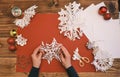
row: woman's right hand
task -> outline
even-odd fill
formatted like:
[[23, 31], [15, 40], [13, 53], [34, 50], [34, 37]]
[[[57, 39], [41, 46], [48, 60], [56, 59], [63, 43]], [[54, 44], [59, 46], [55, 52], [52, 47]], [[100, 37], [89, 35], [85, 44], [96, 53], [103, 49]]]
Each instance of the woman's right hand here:
[[61, 51], [60, 56], [62, 65], [67, 69], [68, 68], [72, 66], [71, 61], [71, 56], [68, 51], [64, 46], [61, 46]]

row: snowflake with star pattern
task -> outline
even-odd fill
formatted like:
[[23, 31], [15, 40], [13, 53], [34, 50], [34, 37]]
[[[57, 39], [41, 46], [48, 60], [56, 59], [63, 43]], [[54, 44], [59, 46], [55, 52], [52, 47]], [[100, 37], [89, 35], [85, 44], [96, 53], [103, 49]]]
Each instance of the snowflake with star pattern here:
[[78, 4], [74, 1], [73, 3], [69, 3], [69, 5], [67, 6], [65, 6], [65, 10], [63, 9], [60, 10], [62, 11], [58, 12], [59, 16], [58, 20], [60, 20], [59, 26], [58, 29], [60, 29], [60, 34], [62, 34], [63, 32], [64, 36], [65, 36], [69, 38], [69, 39], [74, 41], [76, 39], [80, 39], [80, 37], [82, 37], [83, 32], [83, 28], [85, 25], [85, 20], [83, 14], [84, 13], [83, 10], [84, 12], [83, 8], [79, 8], [80, 6], [80, 4]]
[[58, 44], [55, 38], [54, 38], [51, 44], [47, 44], [47, 42], [45, 45], [43, 41], [42, 44], [40, 48], [40, 50], [45, 52], [45, 53], [42, 58], [42, 59], [46, 59], [48, 62], [49, 65], [50, 63], [53, 59], [54, 58], [60, 61], [61, 61], [60, 57], [59, 56], [60, 51], [59, 53], [61, 45], [59, 42]]

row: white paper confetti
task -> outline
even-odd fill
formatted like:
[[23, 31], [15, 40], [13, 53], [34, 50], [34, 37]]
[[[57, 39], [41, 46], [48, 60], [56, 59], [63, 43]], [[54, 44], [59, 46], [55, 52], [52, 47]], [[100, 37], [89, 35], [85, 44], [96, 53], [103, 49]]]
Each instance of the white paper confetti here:
[[17, 45], [23, 46], [27, 44], [27, 39], [22, 36], [22, 34], [18, 35], [17, 34], [17, 39], [15, 40], [17, 43]]
[[57, 13], [61, 16], [59, 16], [58, 20], [60, 20], [59, 27], [58, 27], [60, 30], [60, 34], [63, 33], [64, 35], [65, 36], [69, 38], [69, 39], [74, 41], [76, 39], [80, 39], [81, 35], [82, 37], [83, 32], [82, 28], [83, 28], [85, 24], [84, 23], [84, 17], [82, 16], [83, 12], [83, 8], [80, 9], [79, 6], [80, 8], [80, 4], [78, 4], [74, 1], [73, 3], [69, 3], [69, 5], [64, 7], [67, 9], [63, 10], [65, 9], [61, 9], [61, 11]]
[[86, 47], [89, 49], [93, 49], [95, 46], [95, 41], [93, 42], [89, 42], [91, 41], [87, 42]]
[[39, 6], [34, 5], [32, 6], [26, 10], [24, 12], [24, 17], [21, 19], [16, 19], [14, 22], [16, 25], [22, 28], [23, 28], [29, 24], [30, 24], [31, 19], [35, 14], [35, 9]]
[[51, 44], [47, 44], [47, 42], [45, 45], [43, 41], [40, 49], [40, 50], [45, 52], [45, 53], [42, 58], [42, 59], [46, 59], [48, 62], [49, 65], [53, 58], [54, 58], [60, 61], [62, 60], [60, 59], [59, 54], [61, 52], [59, 52], [61, 44], [57, 43], [56, 39], [54, 38]]

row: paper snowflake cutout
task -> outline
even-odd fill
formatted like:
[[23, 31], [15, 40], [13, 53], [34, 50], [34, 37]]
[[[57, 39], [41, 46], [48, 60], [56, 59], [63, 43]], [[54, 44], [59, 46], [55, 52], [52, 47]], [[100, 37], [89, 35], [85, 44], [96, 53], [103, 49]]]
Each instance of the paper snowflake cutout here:
[[22, 38], [22, 34], [18, 35], [17, 34], [17, 39], [15, 40], [17, 43], [17, 45], [23, 46], [27, 44], [27, 39], [23, 37]]
[[62, 34], [63, 33], [65, 37], [66, 35], [69, 39], [74, 41], [76, 39], [80, 39], [81, 35], [82, 37], [83, 31], [84, 30], [82, 30], [84, 26], [84, 17], [82, 16], [83, 12], [83, 8], [80, 9], [79, 6], [80, 8], [80, 4], [78, 4], [74, 1], [73, 3], [69, 3], [69, 5], [64, 7], [67, 9], [63, 10], [65, 9], [61, 9], [61, 11], [57, 13], [61, 16], [59, 16], [58, 20], [60, 20], [59, 27], [58, 27], [60, 30], [60, 34]]
[[26, 10], [24, 12], [24, 17], [21, 19], [16, 19], [14, 22], [16, 25], [22, 28], [23, 28], [29, 24], [30, 24], [31, 19], [35, 14], [35, 9], [39, 6], [34, 5], [32, 6]]
[[89, 42], [91, 41], [87, 42], [86, 47], [89, 49], [93, 49], [95, 45], [94, 46], [95, 42]]
[[57, 43], [56, 39], [54, 38], [51, 44], [47, 44], [47, 42], [45, 45], [43, 41], [40, 49], [40, 50], [45, 52], [45, 53], [42, 58], [42, 59], [46, 59], [48, 62], [49, 65], [52, 60], [54, 58], [60, 61], [61, 61], [60, 57], [59, 56], [60, 51], [59, 53], [61, 44]]
[[107, 52], [100, 49], [98, 48], [100, 47], [96, 47], [96, 49], [95, 47], [93, 53], [94, 57], [94, 61], [90, 64], [93, 64], [95, 67], [97, 72], [99, 70], [103, 72], [104, 72], [112, 67], [114, 59], [110, 57], [112, 56]]
[[72, 59], [75, 60], [80, 60], [81, 57], [80, 56], [78, 52], [79, 50], [80, 49], [76, 48], [73, 55]]

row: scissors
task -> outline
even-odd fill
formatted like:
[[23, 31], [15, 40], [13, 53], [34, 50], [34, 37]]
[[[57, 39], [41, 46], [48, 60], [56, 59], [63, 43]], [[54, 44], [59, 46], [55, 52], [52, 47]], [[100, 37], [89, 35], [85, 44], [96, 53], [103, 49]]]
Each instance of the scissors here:
[[[79, 64], [82, 67], [84, 66], [84, 62], [86, 63], [89, 63], [90, 61], [89, 58], [86, 57], [82, 57], [80, 55]], [[84, 62], [83, 61], [84, 61]]]
[[73, 60], [79, 60], [79, 64], [81, 68], [82, 67], [85, 65], [84, 62], [87, 63], [91, 62], [90, 61], [88, 57], [83, 57], [79, 55], [78, 50], [77, 48], [76, 51], [75, 51], [73, 56]]

